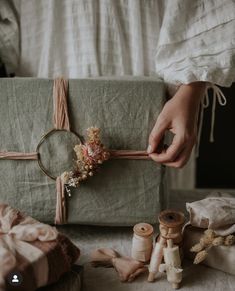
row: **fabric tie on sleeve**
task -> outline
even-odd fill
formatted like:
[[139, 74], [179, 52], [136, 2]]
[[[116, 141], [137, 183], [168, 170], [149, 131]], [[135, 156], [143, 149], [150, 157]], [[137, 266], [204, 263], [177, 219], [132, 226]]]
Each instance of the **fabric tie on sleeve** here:
[[204, 115], [204, 110], [209, 107], [210, 102], [209, 101], [209, 92], [208, 94], [209, 89], [213, 89], [212, 102], [212, 110], [211, 121], [210, 136], [209, 140], [212, 144], [214, 141], [214, 135], [215, 119], [216, 105], [218, 101], [219, 105], [224, 106], [227, 104], [227, 100], [225, 96], [220, 88], [214, 84], [210, 83], [207, 83], [206, 93], [204, 97], [201, 102], [201, 106], [199, 122], [198, 134], [198, 138], [196, 148], [196, 157], [200, 156], [199, 155], [199, 150], [201, 138], [203, 121]]

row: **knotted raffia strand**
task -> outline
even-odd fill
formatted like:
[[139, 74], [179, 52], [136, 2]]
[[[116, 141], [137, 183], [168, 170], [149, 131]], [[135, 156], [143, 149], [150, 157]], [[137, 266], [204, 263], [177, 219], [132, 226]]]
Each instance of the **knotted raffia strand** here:
[[64, 129], [70, 131], [70, 126], [68, 114], [68, 110], [67, 101], [68, 81], [62, 78], [58, 78], [54, 80], [53, 92], [54, 112], [53, 117], [54, 125], [55, 129]]
[[145, 151], [126, 150], [125, 150], [109, 150], [111, 160], [112, 159], [123, 159], [140, 160], [138, 159], [145, 160], [150, 160], [149, 154]]
[[[54, 80], [53, 91], [53, 117], [54, 125], [55, 129], [64, 129], [70, 131], [70, 126], [68, 112], [67, 98], [68, 94], [68, 81], [62, 78], [58, 78]], [[55, 224], [62, 224], [66, 223], [67, 217], [65, 194], [63, 181], [59, 175], [56, 180], [56, 188], [57, 196], [56, 207]]]
[[14, 152], [6, 152], [8, 151], [1, 152], [0, 150], [0, 159], [13, 160], [36, 160], [38, 159], [38, 155], [37, 152], [28, 153]]
[[63, 181], [59, 175], [56, 180], [56, 193], [57, 191], [56, 207], [55, 224], [62, 224], [66, 223], [67, 217], [67, 213], [65, 192], [64, 185]]

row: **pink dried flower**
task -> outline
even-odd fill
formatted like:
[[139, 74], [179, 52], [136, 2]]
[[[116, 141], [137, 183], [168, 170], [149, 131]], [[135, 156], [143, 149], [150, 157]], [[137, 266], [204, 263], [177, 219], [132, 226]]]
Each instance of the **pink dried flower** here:
[[74, 150], [76, 154], [77, 159], [75, 163], [75, 170], [66, 175], [64, 175], [64, 179], [68, 185], [74, 187], [79, 187], [80, 181], [85, 180], [90, 176], [93, 176], [94, 171], [98, 169], [98, 165], [103, 163], [103, 161], [108, 160], [110, 156], [110, 154], [104, 147], [100, 140], [100, 129], [95, 127], [87, 128], [88, 142], [84, 144], [79, 144], [74, 147]]

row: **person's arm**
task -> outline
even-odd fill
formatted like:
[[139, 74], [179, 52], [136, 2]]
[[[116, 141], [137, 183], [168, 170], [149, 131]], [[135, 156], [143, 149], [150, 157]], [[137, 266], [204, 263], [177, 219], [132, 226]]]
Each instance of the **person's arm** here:
[[[152, 147], [152, 152], [151, 157], [155, 160], [164, 164], [175, 167], [181, 167], [187, 162], [194, 143], [195, 143], [197, 113], [200, 101], [204, 92], [204, 84], [199, 82], [205, 82], [218, 85], [224, 87], [229, 87], [235, 80], [235, 68], [234, 64], [235, 54], [235, 47], [234, 38], [235, 16], [234, 12], [235, 4], [233, 0], [224, 0], [222, 5], [220, 1], [199, 1], [176, 0], [174, 1], [164, 1], [161, 28], [158, 41], [155, 60], [156, 64], [156, 73], [163, 79], [166, 84], [178, 85], [179, 84], [190, 84], [181, 86], [179, 90], [171, 100], [167, 102], [151, 134], [150, 143]], [[161, 154], [156, 154], [156, 148], [161, 137], [168, 127], [176, 135], [172, 145], [166, 151]]]
[[[155, 125], [149, 137], [149, 141], [148, 152], [153, 160], [171, 167], [181, 168], [186, 164], [190, 156], [193, 147], [196, 141], [197, 131], [197, 121], [200, 102], [205, 93], [206, 87], [206, 82], [195, 82], [187, 85], [181, 85], [176, 93], [165, 105], [157, 120]], [[175, 135], [172, 142], [166, 150], [163, 149], [159, 154], [157, 150], [164, 135], [169, 130]]]

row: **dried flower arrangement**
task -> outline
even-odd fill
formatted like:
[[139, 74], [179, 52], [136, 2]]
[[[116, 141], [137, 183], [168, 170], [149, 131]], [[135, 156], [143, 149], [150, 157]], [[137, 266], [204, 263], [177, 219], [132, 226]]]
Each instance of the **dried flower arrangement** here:
[[191, 252], [197, 253], [194, 259], [194, 264], [198, 264], [205, 260], [207, 256], [210, 249], [215, 246], [225, 245], [226, 246], [230, 246], [234, 244], [235, 242], [235, 235], [229, 235], [224, 237], [222, 236], [217, 236], [213, 230], [211, 229], [207, 229], [204, 233], [199, 242], [190, 249]]
[[[110, 155], [109, 151], [105, 148], [100, 139], [100, 129], [96, 127], [89, 127], [87, 131], [88, 140], [83, 144], [79, 144], [74, 147], [74, 150], [76, 154], [76, 157], [74, 169], [72, 171], [64, 172], [61, 177], [65, 185], [65, 186], [78, 187], [82, 181], [86, 180], [88, 177], [93, 176], [94, 173], [98, 168], [100, 164], [109, 159]], [[66, 187], [69, 196], [71, 196], [70, 190]]]

